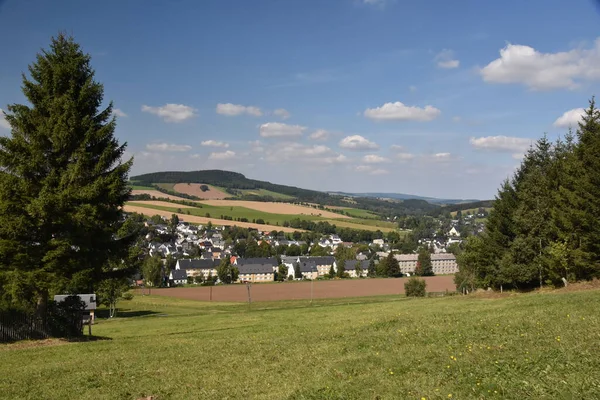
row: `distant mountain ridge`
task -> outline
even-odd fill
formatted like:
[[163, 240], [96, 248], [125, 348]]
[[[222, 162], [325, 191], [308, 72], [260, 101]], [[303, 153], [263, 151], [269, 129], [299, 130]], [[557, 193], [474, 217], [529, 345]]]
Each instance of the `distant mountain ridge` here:
[[481, 201], [480, 199], [445, 199], [430, 197], [399, 193], [388, 193], [376, 192], [358, 193], [336, 192], [327, 192], [331, 194], [352, 197], [369, 197], [385, 199], [406, 200], [424, 200], [430, 203], [443, 205], [444, 204], [452, 204], [471, 203]]

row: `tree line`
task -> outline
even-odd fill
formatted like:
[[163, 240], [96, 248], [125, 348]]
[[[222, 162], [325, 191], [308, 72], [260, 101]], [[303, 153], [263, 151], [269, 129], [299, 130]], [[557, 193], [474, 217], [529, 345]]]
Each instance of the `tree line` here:
[[483, 234], [467, 239], [464, 252], [458, 258], [460, 272], [455, 276], [458, 289], [481, 287], [527, 289], [547, 285], [557, 285], [600, 277], [600, 113], [592, 97], [575, 133], [571, 130], [562, 138], [553, 143], [545, 136], [540, 139], [528, 150], [514, 175], [502, 183], [488, 218]]

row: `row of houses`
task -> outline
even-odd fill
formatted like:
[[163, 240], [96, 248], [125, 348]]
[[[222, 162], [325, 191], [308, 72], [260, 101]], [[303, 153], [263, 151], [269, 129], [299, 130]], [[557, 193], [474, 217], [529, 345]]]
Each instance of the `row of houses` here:
[[[431, 260], [433, 273], [437, 275], [444, 274], [453, 274], [458, 272], [458, 266], [455, 255], [451, 253], [441, 253], [439, 254], [431, 254]], [[417, 266], [418, 260], [418, 254], [397, 254], [393, 257], [398, 261], [400, 269], [403, 274], [413, 274]], [[376, 254], [382, 258], [387, 257], [389, 253], [384, 252], [380, 252]]]

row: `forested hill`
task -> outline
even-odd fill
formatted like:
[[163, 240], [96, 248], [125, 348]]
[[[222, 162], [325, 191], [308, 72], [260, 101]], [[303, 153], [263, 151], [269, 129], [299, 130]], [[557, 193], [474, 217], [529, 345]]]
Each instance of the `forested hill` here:
[[424, 200], [387, 201], [368, 197], [351, 199], [351, 205], [344, 196], [333, 195], [323, 192], [251, 179], [247, 179], [244, 175], [235, 172], [219, 170], [204, 170], [202, 171], [170, 171], [145, 174], [132, 177], [131, 180], [141, 185], [151, 185], [157, 183], [199, 183], [213, 185], [229, 189], [262, 189], [294, 197], [299, 201], [334, 206], [353, 206], [372, 211], [385, 216], [409, 215], [435, 213], [440, 210], [439, 206], [431, 204]]

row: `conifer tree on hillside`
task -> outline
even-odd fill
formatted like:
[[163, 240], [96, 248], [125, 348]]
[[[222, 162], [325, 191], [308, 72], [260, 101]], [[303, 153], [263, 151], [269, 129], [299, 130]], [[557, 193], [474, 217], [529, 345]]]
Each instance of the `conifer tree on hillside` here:
[[125, 144], [120, 144], [114, 136], [116, 124], [111, 102], [103, 109], [103, 86], [95, 80], [89, 57], [73, 39], [61, 34], [51, 40], [50, 48], [38, 54], [35, 62], [29, 66], [30, 78], [24, 75], [22, 89], [30, 104], [9, 104], [6, 118], [11, 128], [11, 135], [0, 139], [0, 280], [5, 301], [33, 304], [37, 302], [39, 309], [43, 309], [50, 294], [67, 291], [90, 291], [103, 276], [103, 268], [109, 260], [118, 258], [127, 253], [128, 240], [114, 240], [123, 216], [121, 207], [130, 194], [127, 182], [132, 160], [122, 162]]
[[455, 278], [457, 285], [462, 288], [485, 287], [511, 287], [520, 289], [541, 286], [545, 281], [555, 285], [562, 282], [600, 277], [600, 156], [600, 114], [592, 98], [575, 137], [570, 131], [564, 139], [552, 144], [544, 136], [528, 151], [512, 180], [504, 182], [495, 201], [483, 234], [478, 237], [467, 240], [465, 250], [458, 260], [460, 271]]

